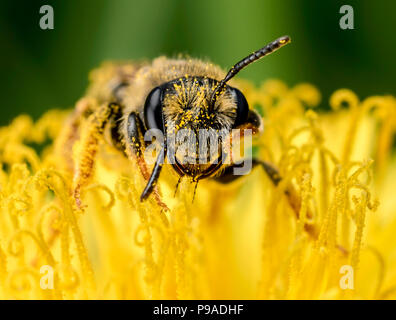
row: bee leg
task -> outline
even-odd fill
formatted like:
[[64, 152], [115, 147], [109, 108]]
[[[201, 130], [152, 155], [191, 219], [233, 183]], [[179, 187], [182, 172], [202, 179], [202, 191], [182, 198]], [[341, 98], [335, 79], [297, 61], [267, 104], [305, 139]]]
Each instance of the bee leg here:
[[165, 203], [161, 199], [158, 188], [155, 185], [159, 177], [160, 167], [157, 166], [155, 170], [154, 175], [150, 175], [147, 165], [143, 155], [144, 145], [145, 147], [144, 136], [146, 130], [143, 122], [139, 116], [136, 112], [131, 112], [128, 117], [127, 128], [128, 139], [127, 148], [127, 153], [129, 153], [131, 158], [134, 158], [138, 165], [142, 175], [148, 183], [142, 195], [142, 201], [146, 198], [152, 193], [155, 199], [158, 204], [163, 210], [168, 211], [169, 209]]
[[81, 133], [79, 148], [76, 152], [75, 157], [75, 169], [73, 183], [73, 195], [78, 207], [81, 208], [81, 190], [89, 181], [92, 176], [95, 158], [98, 148], [99, 142], [102, 137], [105, 127], [108, 122], [118, 111], [120, 107], [114, 103], [109, 103], [111, 104], [101, 106], [95, 109], [93, 113], [89, 116], [87, 125]]
[[[258, 165], [261, 165], [268, 176], [274, 185], [277, 186], [281, 180], [278, 170], [271, 165], [267, 162], [255, 159], [251, 159], [252, 167], [245, 166], [243, 161], [226, 167], [221, 176], [213, 178], [214, 180], [220, 183], [225, 184], [230, 183], [245, 175], [249, 174], [250, 170]], [[238, 174], [235, 174], [233, 170], [238, 169]]]
[[109, 143], [116, 149], [121, 152], [126, 156], [127, 156], [125, 152], [124, 142], [120, 130], [120, 125], [122, 122], [122, 116], [123, 116], [121, 107], [117, 110], [115, 110], [114, 115], [109, 119], [109, 123], [108, 126], [110, 129], [110, 139]]
[[66, 121], [64, 126], [56, 142], [55, 149], [57, 154], [59, 154], [64, 161], [65, 165], [65, 170], [73, 172], [74, 166], [72, 151], [73, 150], [73, 146], [79, 137], [79, 130], [82, 118], [86, 117], [94, 109], [96, 105], [96, 101], [92, 98], [84, 97], [78, 101], [75, 108], [69, 117]]
[[[230, 183], [245, 175], [249, 173], [251, 167], [245, 166], [243, 161], [240, 163], [236, 164], [226, 167], [222, 176], [214, 178], [218, 182], [225, 184]], [[270, 179], [274, 186], [278, 186], [282, 179], [282, 178], [279, 172], [273, 165], [268, 162], [256, 159], [252, 159], [252, 167], [258, 166], [262, 167], [267, 175]], [[297, 218], [299, 217], [301, 206], [301, 199], [294, 187], [290, 182], [286, 187], [284, 191], [285, 196], [286, 196], [290, 206], [295, 213]], [[304, 228], [308, 233], [316, 239], [318, 237], [319, 231], [314, 225], [310, 224], [305, 224]], [[307, 214], [307, 218], [313, 217], [312, 211], [308, 207]], [[238, 169], [238, 175], [234, 174], [234, 169]], [[244, 173], [243, 169], [247, 170]]]

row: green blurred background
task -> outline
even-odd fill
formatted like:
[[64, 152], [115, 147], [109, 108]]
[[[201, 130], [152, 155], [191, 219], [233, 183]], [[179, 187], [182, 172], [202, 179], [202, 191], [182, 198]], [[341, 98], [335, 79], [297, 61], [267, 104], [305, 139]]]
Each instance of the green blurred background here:
[[[165, 1], [143, 0], [44, 0], [2, 0], [0, 6], [0, 36], [1, 94], [0, 125], [4, 125], [20, 113], [29, 113], [36, 118], [49, 108], [69, 108], [83, 94], [87, 85], [87, 73], [105, 59], [128, 59], [153, 58], [159, 55], [174, 55], [180, 52], [202, 58], [209, 58], [226, 69], [239, 59], [277, 37], [286, 34], [293, 38], [292, 44], [278, 52], [243, 71], [240, 76], [251, 80], [258, 84], [267, 78], [280, 78], [290, 85], [305, 81], [317, 85], [323, 94], [323, 108], [327, 105], [329, 95], [336, 89], [342, 87], [352, 88], [362, 98], [374, 94], [396, 94], [395, 80], [396, 70], [395, 66], [396, 44], [394, 33], [396, 29], [396, 1], [390, 0], [339, 1], [335, 0], [253, 0], [249, 1], [205, 0], [196, 1], [180, 0]], [[39, 8], [46, 3], [54, 7], [55, 30], [40, 30], [39, 25]], [[344, 4], [352, 5], [355, 12], [355, 30], [341, 30], [339, 26], [340, 8]]]

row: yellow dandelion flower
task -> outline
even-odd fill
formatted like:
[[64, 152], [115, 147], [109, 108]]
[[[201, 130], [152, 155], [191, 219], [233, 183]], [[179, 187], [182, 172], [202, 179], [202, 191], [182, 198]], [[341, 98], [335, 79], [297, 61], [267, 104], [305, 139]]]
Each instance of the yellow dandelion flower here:
[[68, 111], [51, 110], [35, 123], [26, 115], [19, 116], [9, 125], [0, 129], [0, 299], [320, 299], [396, 299], [396, 249], [393, 239], [396, 228], [396, 201], [393, 193], [396, 165], [392, 150], [392, 141], [396, 126], [396, 98], [389, 96], [370, 97], [362, 101], [349, 89], [338, 90], [330, 98], [330, 112], [312, 110], [322, 100], [319, 91], [310, 84], [301, 84], [291, 89], [280, 81], [271, 80], [256, 88], [248, 82], [240, 81], [250, 105], [260, 105], [264, 114], [265, 131], [256, 141], [258, 157], [277, 166], [283, 179], [275, 187], [261, 168], [255, 168], [251, 174], [228, 185], [221, 185], [209, 180], [201, 182], [193, 204], [194, 185], [182, 180], [175, 198], [173, 194], [177, 178], [165, 165], [160, 183], [164, 202], [171, 210], [166, 211], [150, 198], [143, 203], [138, 199], [145, 182], [136, 165], [100, 141], [92, 183], [79, 191], [84, 207], [77, 208], [72, 194], [73, 180], [62, 155], [62, 136], [60, 132], [67, 120]]

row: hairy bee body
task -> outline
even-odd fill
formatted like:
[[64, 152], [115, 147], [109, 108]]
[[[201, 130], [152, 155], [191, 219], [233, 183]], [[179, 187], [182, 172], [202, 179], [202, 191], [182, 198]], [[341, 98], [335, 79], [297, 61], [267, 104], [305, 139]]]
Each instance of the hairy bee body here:
[[[225, 160], [232, 152], [217, 141], [234, 140], [233, 131], [250, 130], [253, 135], [262, 129], [261, 118], [249, 105], [243, 94], [230, 80], [244, 67], [290, 42], [290, 38], [286, 36], [274, 41], [238, 62], [226, 73], [219, 67], [211, 63], [195, 59], [172, 59], [160, 57], [151, 61], [106, 63], [91, 73], [89, 86], [86, 95], [77, 104], [65, 134], [64, 145], [60, 145], [65, 155], [70, 154], [76, 141], [80, 139], [78, 155], [74, 157], [72, 168], [74, 175], [74, 195], [77, 205], [81, 205], [80, 196], [81, 190], [89, 181], [94, 168], [94, 161], [99, 142], [108, 132], [106, 140], [122, 152], [132, 161], [136, 161], [147, 184], [141, 196], [142, 201], [153, 193], [160, 205], [165, 209], [156, 186], [163, 164], [168, 160], [180, 177], [188, 176], [194, 181], [232, 173], [232, 168], [240, 165], [232, 162], [225, 164]], [[150, 168], [143, 153], [146, 147], [155, 141], [161, 147], [157, 153], [155, 164]], [[146, 140], [146, 134], [154, 131], [161, 134], [153, 140]], [[81, 133], [79, 129], [83, 122], [86, 127]]]

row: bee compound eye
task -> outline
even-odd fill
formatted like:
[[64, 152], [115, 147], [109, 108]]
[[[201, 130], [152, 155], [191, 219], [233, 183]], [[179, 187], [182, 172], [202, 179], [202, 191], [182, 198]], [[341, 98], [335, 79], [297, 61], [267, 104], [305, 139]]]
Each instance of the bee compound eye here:
[[237, 109], [235, 121], [233, 127], [235, 128], [242, 124], [246, 123], [248, 119], [249, 110], [249, 106], [247, 101], [245, 97], [241, 91], [235, 88], [231, 88], [235, 101], [236, 101]]
[[163, 118], [162, 111], [162, 89], [159, 87], [155, 87], [149, 94], [146, 99], [144, 109], [144, 116], [145, 124], [148, 130], [151, 129], [158, 129], [164, 132]]

